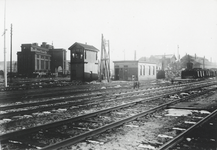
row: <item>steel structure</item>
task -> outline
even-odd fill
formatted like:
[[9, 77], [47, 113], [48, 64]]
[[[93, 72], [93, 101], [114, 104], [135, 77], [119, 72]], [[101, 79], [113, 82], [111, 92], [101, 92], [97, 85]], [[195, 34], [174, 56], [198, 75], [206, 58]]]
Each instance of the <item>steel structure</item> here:
[[110, 82], [110, 78], [111, 74], [110, 71], [110, 49], [109, 40], [105, 40], [103, 36], [103, 35], [102, 33], [101, 46], [101, 57], [99, 65], [100, 65], [99, 70], [99, 77], [100, 83], [103, 80], [107, 80], [105, 81]]

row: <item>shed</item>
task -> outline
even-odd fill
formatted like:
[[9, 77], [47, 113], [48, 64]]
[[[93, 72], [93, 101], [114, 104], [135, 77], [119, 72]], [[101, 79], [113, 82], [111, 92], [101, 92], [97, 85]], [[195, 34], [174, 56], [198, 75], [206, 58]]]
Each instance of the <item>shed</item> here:
[[156, 79], [156, 63], [154, 63], [143, 61], [127, 60], [129, 61], [112, 61], [114, 62], [115, 74], [115, 80], [121, 80], [130, 81], [133, 79], [133, 75], [134, 76], [136, 80], [142, 81], [143, 80]]

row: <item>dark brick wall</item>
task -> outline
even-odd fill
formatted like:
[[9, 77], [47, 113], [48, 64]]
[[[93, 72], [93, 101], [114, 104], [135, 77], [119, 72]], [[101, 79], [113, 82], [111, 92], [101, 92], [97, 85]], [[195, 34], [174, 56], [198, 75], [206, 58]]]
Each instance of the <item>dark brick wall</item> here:
[[35, 64], [35, 53], [33, 52], [29, 52], [25, 51], [27, 52], [18, 52], [17, 55], [18, 58], [17, 59], [18, 61], [17, 62], [18, 74], [21, 74], [28, 77], [31, 77], [33, 72], [34, 72]]

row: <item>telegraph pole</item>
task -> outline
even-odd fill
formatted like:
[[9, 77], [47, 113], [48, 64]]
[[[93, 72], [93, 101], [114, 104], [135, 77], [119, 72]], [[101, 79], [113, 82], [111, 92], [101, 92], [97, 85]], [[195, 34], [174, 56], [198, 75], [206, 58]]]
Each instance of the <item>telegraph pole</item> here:
[[10, 48], [10, 83], [12, 83], [12, 30], [13, 32], [12, 27], [12, 23], [11, 26], [11, 41], [10, 45], [11, 43]]
[[[109, 75], [108, 73], [110, 79], [110, 76], [111, 77], [110, 64], [110, 44], [108, 39], [108, 58], [109, 56], [108, 61], [108, 67]], [[109, 78], [109, 82], [110, 80]]]
[[102, 67], [103, 63], [102, 65], [103, 53], [103, 35], [102, 33], [101, 42], [101, 54], [100, 58], [101, 56], [100, 61], [99, 66], [100, 64], [99, 71], [99, 80], [101, 83], [102, 79], [102, 74], [103, 72]]
[[203, 62], [203, 69], [205, 69], [205, 57], [204, 55]]
[[4, 35], [3, 33], [4, 37], [4, 73], [5, 87], [7, 87], [7, 68], [6, 53], [6, 0], [5, 1], [4, 16]]
[[178, 59], [177, 57], [178, 61], [180, 60], [179, 51], [179, 45], [177, 45], [177, 53], [178, 57], [177, 55]]

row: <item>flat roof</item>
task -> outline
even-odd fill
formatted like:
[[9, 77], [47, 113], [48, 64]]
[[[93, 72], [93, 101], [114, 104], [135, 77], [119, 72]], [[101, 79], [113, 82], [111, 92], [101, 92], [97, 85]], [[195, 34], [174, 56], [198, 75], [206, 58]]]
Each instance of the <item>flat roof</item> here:
[[157, 64], [153, 62], [144, 61], [132, 60], [122, 60], [120, 61], [112, 61], [115, 63], [134, 63], [132, 62], [139, 63], [144, 63], [153, 64]]

